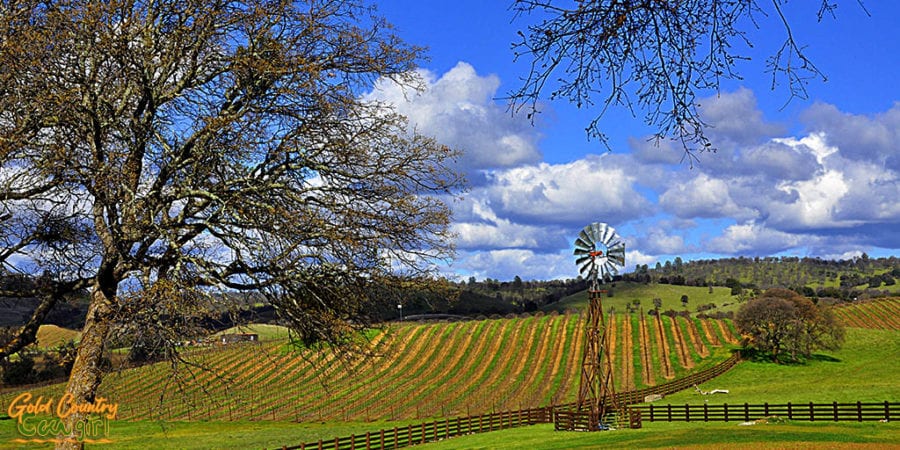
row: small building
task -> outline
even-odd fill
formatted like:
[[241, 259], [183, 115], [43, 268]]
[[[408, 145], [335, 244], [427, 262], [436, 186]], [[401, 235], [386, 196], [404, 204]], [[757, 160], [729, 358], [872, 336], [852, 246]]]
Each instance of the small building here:
[[235, 333], [231, 334], [226, 334], [222, 335], [220, 341], [222, 345], [225, 345], [242, 342], [258, 342], [258, 334], [254, 333]]

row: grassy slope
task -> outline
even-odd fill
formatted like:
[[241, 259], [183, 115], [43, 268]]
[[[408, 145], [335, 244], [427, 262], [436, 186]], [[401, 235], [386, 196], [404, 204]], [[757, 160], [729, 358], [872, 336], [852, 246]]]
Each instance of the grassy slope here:
[[[730, 296], [730, 288], [720, 287], [714, 287], [711, 295], [708, 287], [681, 286], [653, 283], [647, 284], [628, 282], [617, 282], [614, 287], [608, 285], [605, 289], [612, 289], [613, 296], [604, 295], [602, 300], [605, 311], [612, 307], [621, 312], [627, 311], [625, 306], [638, 299], [645, 312], [653, 308], [653, 298], [660, 298], [662, 302], [661, 311], [672, 310], [681, 311], [685, 309], [681, 302], [682, 295], [688, 295], [687, 309], [694, 313], [699, 305], [711, 303], [715, 304], [719, 307], [705, 312], [709, 314], [718, 311], [736, 311], [739, 306], [737, 296]], [[561, 312], [567, 309], [584, 309], [588, 301], [588, 294], [586, 290], [578, 293], [565, 297], [558, 302], [545, 306], [544, 311], [557, 311]]]
[[77, 342], [80, 338], [81, 333], [78, 331], [60, 327], [55, 325], [41, 325], [38, 330], [36, 337], [38, 347], [43, 348], [51, 348], [63, 343], [73, 340]]

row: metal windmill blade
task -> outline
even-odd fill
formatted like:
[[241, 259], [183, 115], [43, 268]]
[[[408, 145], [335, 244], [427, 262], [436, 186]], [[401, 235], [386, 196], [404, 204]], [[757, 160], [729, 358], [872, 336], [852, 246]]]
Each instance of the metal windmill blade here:
[[596, 222], [587, 226], [580, 232], [575, 244], [574, 254], [579, 273], [586, 276], [594, 287], [598, 281], [602, 283], [608, 276], [609, 278], [618, 273], [618, 267], [624, 267], [625, 249], [624, 243], [613, 228], [605, 223]]

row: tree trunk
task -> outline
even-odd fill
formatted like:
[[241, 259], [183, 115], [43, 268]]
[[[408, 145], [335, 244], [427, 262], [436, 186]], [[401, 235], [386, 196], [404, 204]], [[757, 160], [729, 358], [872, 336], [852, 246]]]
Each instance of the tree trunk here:
[[[94, 288], [91, 295], [91, 301], [82, 334], [77, 354], [65, 392], [66, 395], [71, 395], [69, 404], [95, 404], [97, 390], [102, 380], [102, 363], [106, 339], [111, 325], [110, 318], [112, 311], [111, 305], [116, 291], [116, 286], [102, 286], [98, 284]], [[56, 445], [56, 449], [83, 449], [84, 443], [79, 438], [79, 432], [82, 428], [75, 425], [87, 419], [88, 413], [75, 412], [63, 419], [67, 430], [71, 430], [68, 434], [58, 436], [59, 440]], [[105, 414], [99, 416], [106, 420]], [[108, 400], [114, 403], [115, 399]]]

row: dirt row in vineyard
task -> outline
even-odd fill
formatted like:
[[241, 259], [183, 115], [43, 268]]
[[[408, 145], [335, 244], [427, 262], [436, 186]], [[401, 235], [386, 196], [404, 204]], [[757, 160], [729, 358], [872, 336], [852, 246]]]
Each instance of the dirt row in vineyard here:
[[691, 341], [698, 354], [701, 358], [705, 358], [709, 356], [710, 352], [706, 344], [702, 339], [700, 331], [697, 326], [697, 322], [690, 318], [684, 320], [688, 329]]
[[625, 315], [622, 319], [622, 329], [621, 333], [622, 339], [622, 347], [620, 352], [621, 356], [620, 360], [620, 374], [621, 380], [619, 385], [622, 390], [631, 390], [635, 389], [634, 374], [634, 346], [631, 322], [631, 315]]
[[656, 340], [655, 344], [659, 353], [659, 357], [662, 367], [663, 376], [668, 380], [674, 379], [675, 375], [674, 369], [672, 366], [670, 355], [670, 351], [664, 328], [662, 322], [661, 315], [657, 314], [654, 317], [656, 336]]
[[642, 309], [639, 317], [641, 341], [640, 346], [641, 350], [642, 374], [643, 383], [648, 386], [655, 386], [656, 384], [654, 374], [651, 351], [652, 347], [650, 333], [646, 321], [646, 317]]
[[679, 325], [677, 317], [672, 317], [670, 321], [671, 326], [669, 327], [672, 331], [675, 342], [675, 347], [679, 362], [683, 368], [690, 369], [694, 367], [694, 362], [689, 350], [688, 345]]
[[724, 340], [729, 344], [739, 344], [739, 338], [733, 333], [725, 322], [720, 320], [715, 321], [716, 325], [717, 323], [718, 328], [721, 333]]

